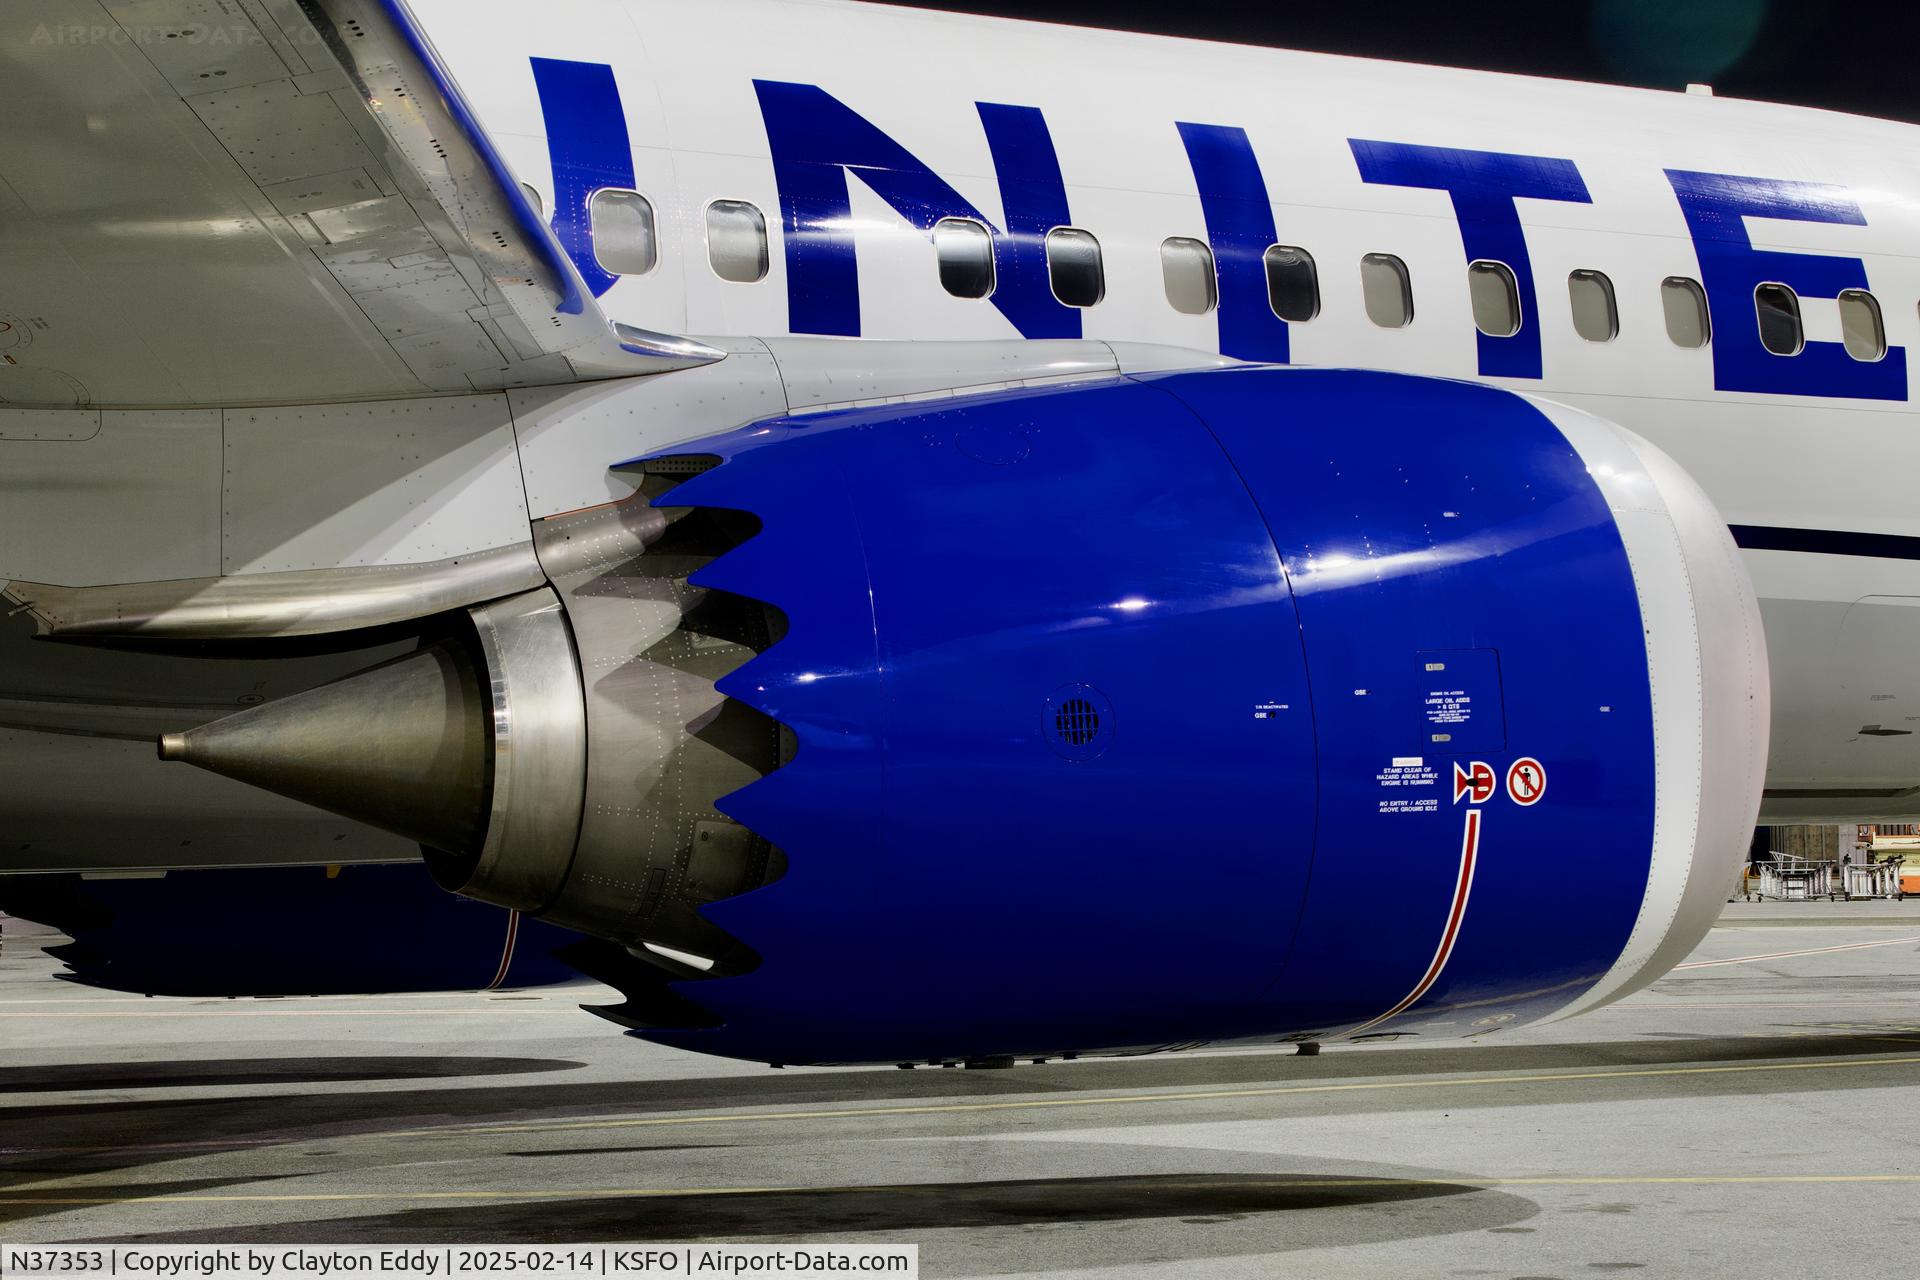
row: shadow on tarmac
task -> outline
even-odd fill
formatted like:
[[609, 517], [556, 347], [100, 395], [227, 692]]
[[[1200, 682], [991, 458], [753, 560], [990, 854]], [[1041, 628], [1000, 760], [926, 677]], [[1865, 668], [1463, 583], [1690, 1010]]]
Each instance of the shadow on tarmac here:
[[[433, 1206], [385, 1214], [113, 1236], [115, 1242], [395, 1243], [482, 1240], [605, 1242], [772, 1240], [803, 1238], [844, 1241], [877, 1236], [914, 1240], [934, 1231], [1001, 1229], [1022, 1270], [1043, 1253], [1071, 1252], [1059, 1261], [1081, 1267], [1143, 1261], [1126, 1232], [1034, 1236], [1051, 1228], [1158, 1219], [1180, 1239], [1156, 1234], [1154, 1252], [1189, 1259], [1359, 1243], [1509, 1226], [1539, 1212], [1530, 1200], [1504, 1192], [1445, 1180], [1305, 1174], [1213, 1173], [946, 1182], [618, 1198], [610, 1196]], [[988, 1261], [968, 1244], [969, 1269]]]
[[92, 1090], [133, 1090], [190, 1087], [219, 1087], [480, 1077], [575, 1069], [587, 1064], [561, 1059], [424, 1056], [385, 1057], [311, 1057], [276, 1059], [202, 1060], [121, 1063], [109, 1062], [33, 1067], [0, 1067], [0, 1094]]
[[[1787, 1082], [1829, 1090], [1920, 1083], [1920, 1035], [1889, 1029], [1800, 1036], [1724, 1037], [1533, 1046], [1466, 1045], [1329, 1052], [1314, 1058], [1286, 1052], [1091, 1060], [1001, 1071], [858, 1069], [626, 1081], [574, 1081], [557, 1074], [578, 1065], [562, 1059], [385, 1059], [300, 1061], [303, 1068], [273, 1079], [322, 1082], [352, 1061], [386, 1065], [350, 1080], [546, 1073], [549, 1078], [462, 1086], [144, 1099], [93, 1098], [7, 1108], [0, 1143], [0, 1178], [11, 1180], [30, 1166], [37, 1173], [73, 1173], [130, 1168], [225, 1149], [259, 1148], [383, 1132], [480, 1124], [525, 1125], [732, 1108], [858, 1107], [899, 1102], [1142, 1091], [1285, 1088], [1352, 1081], [1415, 1082], [1430, 1076], [1494, 1077], [1506, 1074], [1595, 1073], [1578, 1084], [1583, 1101], [1745, 1095]], [[1521, 1079], [1492, 1087], [1373, 1089], [1232, 1100], [1232, 1107], [1305, 1105], [1316, 1114], [1379, 1114], [1431, 1106], [1443, 1089], [1450, 1108], [1564, 1101], [1566, 1087]], [[1883, 1064], [1877, 1069], [1767, 1072], [1686, 1070], [1847, 1059]], [[261, 1068], [245, 1059], [192, 1065], [243, 1080]], [[1001, 1124], [996, 1112], [981, 1112], [970, 1124]], [[633, 1137], [630, 1129], [613, 1129], [608, 1144]], [[153, 1076], [153, 1063], [128, 1071]], [[209, 1083], [196, 1075], [179, 1083]]]

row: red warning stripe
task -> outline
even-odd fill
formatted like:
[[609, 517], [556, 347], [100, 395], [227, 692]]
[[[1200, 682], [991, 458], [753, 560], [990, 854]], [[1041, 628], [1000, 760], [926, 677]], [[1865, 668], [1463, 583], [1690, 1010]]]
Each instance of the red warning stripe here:
[[1404, 1012], [1426, 994], [1444, 970], [1459, 936], [1474, 877], [1483, 809], [1471, 808], [1466, 811], [1460, 863], [1452, 903], [1444, 930], [1434, 955], [1424, 975], [1411, 991], [1391, 1009], [1345, 1033], [1348, 1037], [1364, 1032]]
[[510, 910], [502, 954], [496, 974], [485, 990], [497, 990], [506, 980], [513, 958], [521, 914], [516, 910]]

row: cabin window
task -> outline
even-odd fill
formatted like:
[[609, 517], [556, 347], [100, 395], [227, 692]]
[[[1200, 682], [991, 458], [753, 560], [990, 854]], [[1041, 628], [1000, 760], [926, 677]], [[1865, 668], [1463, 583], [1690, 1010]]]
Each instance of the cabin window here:
[[1091, 233], [1078, 228], [1062, 227], [1050, 231], [1044, 239], [1052, 290], [1058, 300], [1069, 307], [1088, 308], [1097, 305], [1104, 297], [1104, 275], [1100, 245]]
[[1182, 314], [1199, 315], [1214, 311], [1218, 301], [1214, 257], [1208, 246], [1200, 240], [1182, 237], [1171, 237], [1162, 242], [1161, 249], [1164, 286], [1169, 305]]
[[1679, 347], [1693, 349], [1704, 347], [1711, 338], [1711, 322], [1706, 296], [1699, 282], [1686, 277], [1674, 276], [1662, 281], [1661, 294], [1666, 328], [1671, 341]]
[[1511, 269], [1502, 263], [1488, 260], [1476, 260], [1468, 265], [1469, 292], [1474, 322], [1481, 333], [1498, 338], [1511, 337], [1518, 333], [1521, 326], [1521, 313], [1516, 280]]
[[1876, 299], [1864, 290], [1850, 289], [1841, 292], [1838, 296], [1844, 346], [1848, 354], [1858, 361], [1871, 362], [1885, 358], [1887, 347], [1881, 311]]
[[591, 235], [596, 259], [604, 270], [615, 275], [640, 275], [652, 270], [659, 260], [653, 208], [648, 200], [636, 191], [614, 188], [602, 188], [593, 193], [589, 206]]
[[1365, 309], [1370, 320], [1377, 326], [1389, 328], [1404, 327], [1411, 323], [1414, 314], [1410, 278], [1405, 263], [1397, 257], [1389, 254], [1371, 253], [1361, 259], [1361, 271]]
[[946, 218], [936, 223], [932, 234], [942, 285], [949, 294], [959, 298], [982, 299], [991, 295], [995, 287], [995, 269], [992, 234], [986, 226], [972, 219]]
[[735, 200], [717, 200], [707, 206], [706, 221], [709, 261], [714, 273], [724, 280], [741, 283], [753, 283], [765, 278], [769, 267], [768, 238], [764, 216], [758, 207], [748, 202]]
[[1610, 342], [1618, 335], [1618, 317], [1615, 293], [1610, 278], [1601, 272], [1592, 270], [1575, 270], [1568, 276], [1568, 288], [1574, 329], [1581, 338], [1594, 343]]
[[1804, 336], [1797, 295], [1787, 286], [1777, 283], [1763, 283], [1755, 288], [1755, 311], [1762, 344], [1771, 353], [1781, 356], [1796, 356], [1804, 348]]
[[1264, 261], [1271, 310], [1281, 319], [1296, 323], [1310, 321], [1318, 315], [1320, 304], [1316, 264], [1310, 254], [1298, 247], [1275, 245], [1266, 250]]

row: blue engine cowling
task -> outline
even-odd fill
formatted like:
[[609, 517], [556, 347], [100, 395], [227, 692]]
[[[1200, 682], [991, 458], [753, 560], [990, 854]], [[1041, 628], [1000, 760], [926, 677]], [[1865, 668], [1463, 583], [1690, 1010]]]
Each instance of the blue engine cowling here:
[[636, 1034], [690, 1049], [778, 1062], [921, 1061], [1165, 1048], [1209, 1042], [1477, 1032], [1611, 999], [1657, 976], [1704, 934], [1738, 862], [1756, 810], [1768, 708], [1756, 608], [1722, 522], [1673, 463], [1608, 423], [1487, 387], [1354, 371], [1260, 369], [1169, 375], [776, 420], [678, 451], [720, 459], [658, 500], [659, 506], [751, 512], [761, 532], [697, 572], [694, 585], [776, 606], [787, 633], [717, 687], [792, 730], [793, 759], [717, 805], [785, 853], [782, 878], [702, 911], [759, 958], [749, 971], [674, 984], [704, 1025], [651, 1025]]

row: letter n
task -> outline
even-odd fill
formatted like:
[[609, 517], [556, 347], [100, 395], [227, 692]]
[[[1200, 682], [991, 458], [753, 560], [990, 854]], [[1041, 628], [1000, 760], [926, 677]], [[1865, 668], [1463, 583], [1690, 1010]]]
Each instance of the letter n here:
[[942, 178], [879, 128], [816, 85], [756, 80], [755, 86], [768, 136], [781, 203], [789, 295], [789, 328], [796, 333], [860, 335], [859, 278], [847, 175], [853, 173], [903, 218], [926, 234], [943, 218], [968, 218], [984, 223], [993, 232], [996, 285], [991, 301], [1025, 338], [1078, 338], [1081, 333], [1079, 312], [1060, 303], [1051, 293], [1044, 252], [1045, 232], [1070, 220], [1064, 184], [1045, 120], [1036, 108], [977, 103], [1005, 209], [1005, 227], [989, 220]]

